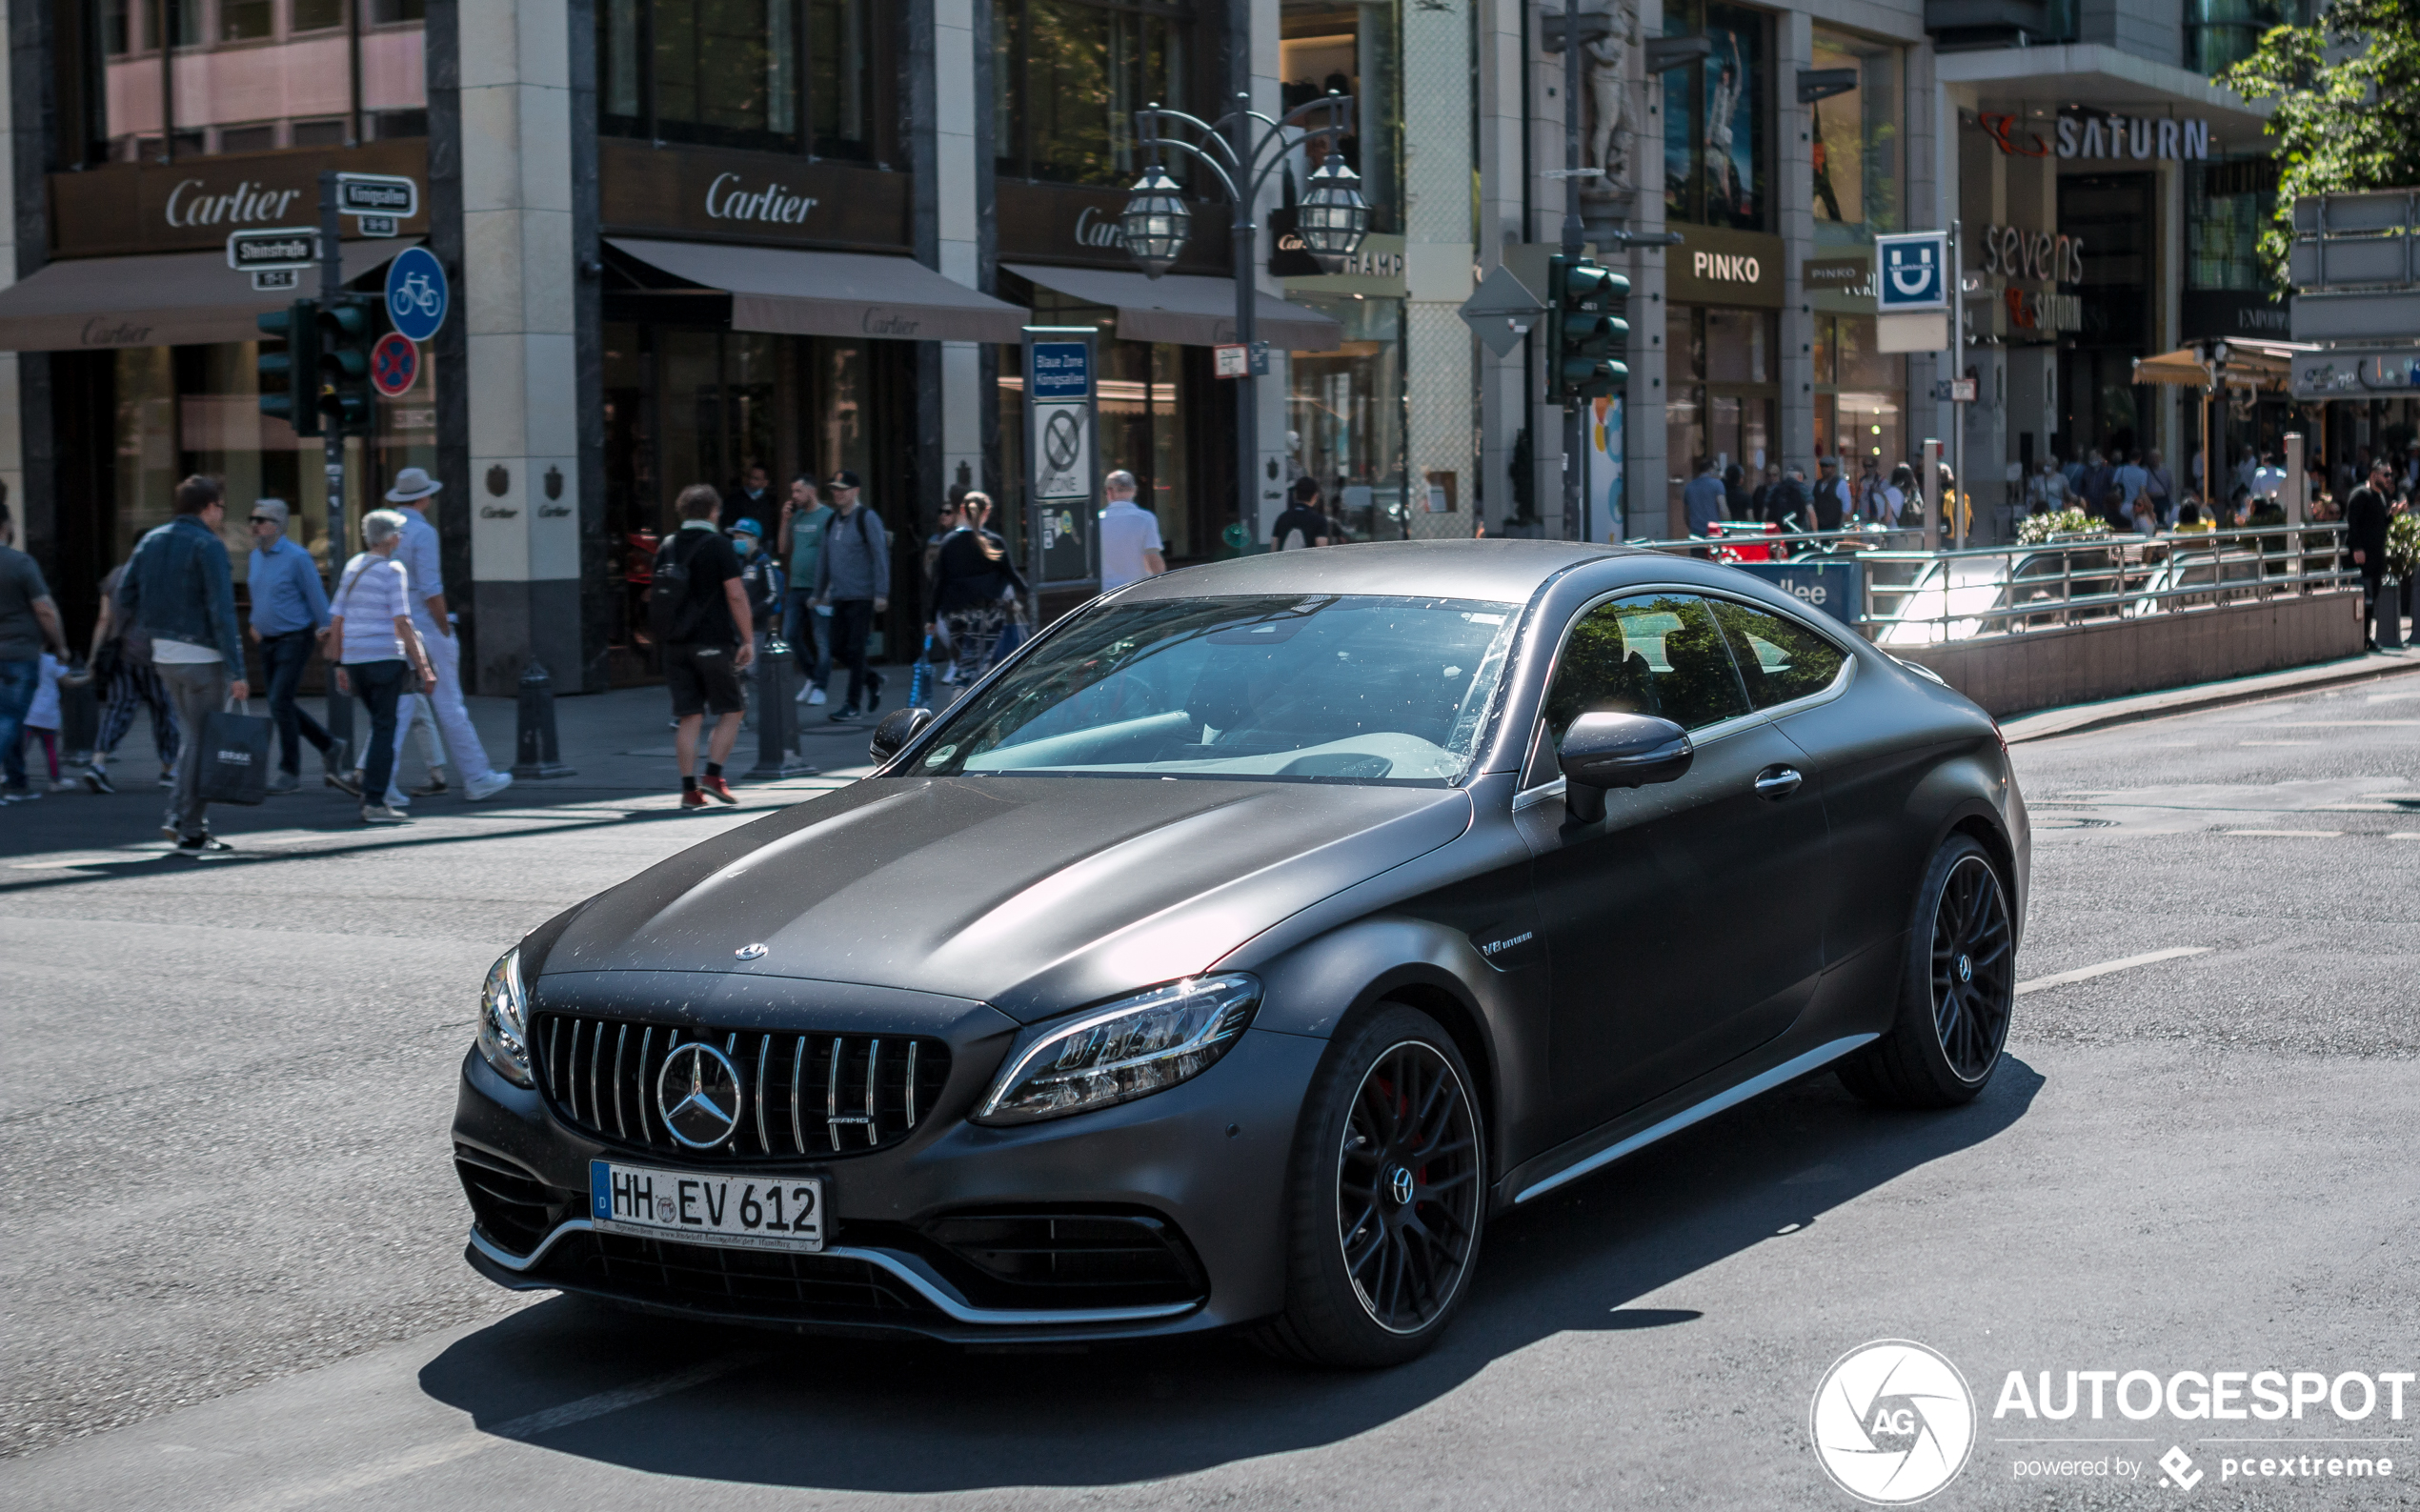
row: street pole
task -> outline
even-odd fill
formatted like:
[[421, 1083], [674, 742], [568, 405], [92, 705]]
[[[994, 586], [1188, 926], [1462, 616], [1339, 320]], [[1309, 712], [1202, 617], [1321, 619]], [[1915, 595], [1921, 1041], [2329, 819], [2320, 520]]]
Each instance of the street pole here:
[[1955, 547], [1960, 550], [1966, 548], [1967, 525], [1964, 501], [1971, 495], [1971, 485], [1966, 474], [1965, 455], [1966, 412], [1955, 397], [1955, 384], [1965, 380], [1965, 321], [1962, 221], [1953, 218], [1951, 232], [1948, 280], [1952, 300], [1952, 434], [1951, 439], [1953, 481], [1948, 502]]
[[[1256, 207], [1258, 178], [1246, 172], [1230, 196], [1234, 207], [1233, 249], [1237, 339], [1245, 349], [1245, 368], [1238, 388], [1237, 441], [1238, 449], [1238, 522], [1242, 538], [1238, 554], [1247, 551], [1260, 527], [1257, 507], [1260, 495], [1256, 356]], [[1247, 165], [1252, 161], [1250, 93], [1239, 92], [1232, 116], [1237, 162]]]
[[[333, 604], [344, 564], [347, 536], [345, 491], [344, 437], [333, 417], [323, 417], [324, 467], [326, 480], [328, 591]], [[337, 172], [330, 170], [319, 173], [320, 308], [333, 308], [343, 288]], [[352, 700], [336, 692], [335, 672], [342, 649], [333, 644], [327, 647], [328, 684], [326, 726], [332, 738], [351, 743], [353, 731]], [[318, 404], [319, 373], [293, 373], [290, 382], [295, 407]], [[356, 761], [364, 755], [356, 748], [350, 753]]]
[[[1569, 260], [1581, 257], [1583, 248], [1581, 204], [1579, 89], [1581, 85], [1579, 0], [1563, 0], [1564, 190], [1564, 212], [1561, 228], [1561, 253]], [[1563, 539], [1579, 539], [1582, 514], [1582, 406], [1567, 392], [1563, 403]], [[1550, 351], [1546, 356], [1550, 365], [1560, 364], [1560, 353]]]

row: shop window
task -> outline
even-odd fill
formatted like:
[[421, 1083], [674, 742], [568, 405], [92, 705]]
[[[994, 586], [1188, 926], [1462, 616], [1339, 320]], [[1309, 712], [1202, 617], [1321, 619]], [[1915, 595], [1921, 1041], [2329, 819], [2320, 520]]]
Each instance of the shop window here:
[[1664, 10], [1666, 35], [1706, 35], [1714, 50], [1700, 66], [1678, 68], [1663, 75], [1667, 217], [1679, 221], [1761, 231], [1769, 229], [1770, 213], [1768, 184], [1770, 94], [1769, 25], [1762, 12], [1706, 0], [1684, 0]]
[[1409, 516], [1406, 484], [1404, 350], [1400, 300], [1308, 294], [1297, 291], [1292, 301], [1336, 317], [1344, 328], [1339, 350], [1327, 353], [1295, 353], [1289, 357], [1288, 471], [1294, 476], [1309, 475], [1322, 486], [1322, 506], [1341, 526], [1349, 540], [1406, 538]]
[[[427, 134], [422, 0], [355, 0], [365, 25], [352, 29], [347, 0], [55, 0], [58, 106], [70, 161], [92, 164], [350, 145], [355, 141]], [[161, 65], [159, 42], [165, 32], [182, 59], [171, 75]], [[264, 119], [263, 107], [283, 112]]]
[[1819, 28], [1813, 33], [1813, 68], [1820, 71], [1855, 70], [1859, 87], [1818, 102], [1810, 109], [1812, 203], [1818, 247], [1864, 245], [1874, 235], [1897, 231], [1900, 221], [1900, 186], [1904, 131], [1903, 50]]
[[871, 156], [876, 28], [868, 0], [600, 0], [596, 10], [600, 129], [607, 134], [748, 150], [857, 158]]
[[1673, 534], [1683, 534], [1682, 494], [1703, 460], [1711, 462], [1719, 477], [1736, 465], [1741, 471], [1740, 485], [1752, 491], [1762, 468], [1777, 459], [1778, 315], [1766, 311], [1666, 305], [1667, 392], [1667, 503]]
[[1869, 461], [1884, 474], [1908, 456], [1905, 419], [1906, 356], [1879, 351], [1874, 316], [1819, 313], [1814, 316], [1815, 454], [1842, 457], [1844, 475], [1854, 482]]
[[[1339, 4], [1334, 0], [1281, 0], [1280, 71], [1282, 108], [1289, 111], [1333, 91], [1356, 100], [1352, 131], [1338, 141], [1344, 162], [1362, 178], [1362, 193], [1373, 207], [1372, 231], [1383, 233], [1401, 231], [1402, 108], [1398, 14], [1394, 4]], [[1298, 154], [1292, 171], [1298, 190], [1327, 151], [1323, 140]]]
[[[1185, 110], [1194, 60], [1191, 11], [1178, 7], [1113, 7], [1083, 0], [998, 0], [993, 8], [998, 171], [1007, 176], [1061, 183], [1123, 187], [1137, 176], [1142, 162], [1135, 137], [1133, 112], [1151, 102]], [[1172, 176], [1185, 177], [1184, 164], [1171, 162]]]
[[2265, 156], [2230, 159], [2186, 169], [2186, 221], [2188, 243], [2188, 289], [2201, 290], [2267, 291], [2270, 286], [2258, 259], [2258, 235], [2270, 224], [2279, 180], [2279, 167], [2273, 158]]

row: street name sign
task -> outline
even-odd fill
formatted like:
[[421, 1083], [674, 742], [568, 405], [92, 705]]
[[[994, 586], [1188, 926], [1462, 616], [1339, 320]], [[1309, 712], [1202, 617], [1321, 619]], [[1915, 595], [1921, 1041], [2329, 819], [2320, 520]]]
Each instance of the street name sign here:
[[358, 217], [378, 217], [398, 220], [412, 218], [418, 211], [418, 184], [410, 177], [339, 172], [337, 179], [338, 211], [344, 214]]
[[237, 231], [228, 234], [227, 258], [230, 269], [250, 272], [315, 268], [319, 259], [318, 231], [315, 227]]

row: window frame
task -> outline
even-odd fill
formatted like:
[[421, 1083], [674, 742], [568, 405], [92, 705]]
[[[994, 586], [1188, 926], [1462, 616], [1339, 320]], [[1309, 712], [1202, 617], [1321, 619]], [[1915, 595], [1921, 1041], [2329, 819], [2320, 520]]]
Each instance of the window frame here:
[[[1111, 188], [1035, 175], [1040, 159], [1027, 86], [1035, 64], [1031, 17], [1034, 0], [996, 0], [993, 10], [993, 34], [982, 43], [993, 53], [993, 153], [996, 176], [1004, 181], [1079, 189]], [[1220, 100], [1218, 91], [1206, 88], [1211, 62], [1201, 45], [1213, 20], [1195, 0], [1062, 0], [1090, 10], [1122, 12], [1186, 29], [1183, 75], [1180, 81], [1188, 98], [1162, 102], [1178, 109], [1191, 109], [1193, 96]], [[1192, 163], [1183, 153], [1163, 153], [1160, 166], [1182, 186], [1192, 184]], [[1003, 51], [999, 45], [1001, 29], [1008, 29], [1013, 45]], [[1203, 111], [1205, 118], [1220, 111]]]
[[[817, 127], [813, 0], [791, 0], [791, 71], [794, 80], [795, 147], [746, 145], [665, 135], [660, 102], [656, 17], [665, 0], [633, 0], [636, 11], [633, 44], [639, 110], [634, 117], [607, 111], [604, 77], [611, 65], [611, 7], [600, 3], [595, 10], [597, 75], [596, 120], [600, 136], [705, 151], [749, 151], [810, 161], [830, 161], [889, 168], [896, 131], [891, 118], [891, 77], [895, 71], [894, 30], [869, 4], [863, 87], [866, 131], [860, 146], [843, 151], [819, 137]], [[616, 129], [608, 122], [633, 122], [630, 130]]]

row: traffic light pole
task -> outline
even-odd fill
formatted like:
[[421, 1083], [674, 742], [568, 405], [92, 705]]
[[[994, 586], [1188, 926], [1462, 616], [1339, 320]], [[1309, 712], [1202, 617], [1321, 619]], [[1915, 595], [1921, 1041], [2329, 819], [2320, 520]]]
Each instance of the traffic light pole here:
[[[1563, 0], [1563, 94], [1565, 107], [1564, 203], [1560, 250], [1563, 257], [1576, 261], [1583, 252], [1579, 100], [1581, 78], [1579, 0]], [[1579, 539], [1582, 497], [1582, 400], [1565, 387], [1563, 402], [1563, 539]], [[1549, 363], [1561, 364], [1562, 353], [1549, 353]]]
[[[345, 489], [344, 437], [341, 427], [331, 423], [324, 428], [329, 595], [333, 600], [346, 558], [347, 529]], [[336, 171], [329, 171], [319, 174], [320, 308], [333, 309], [342, 292], [341, 230]], [[342, 649], [331, 643], [325, 651], [328, 667], [327, 729], [333, 738], [350, 743], [353, 734], [353, 700], [335, 691], [335, 670]], [[295, 373], [291, 383], [295, 407], [317, 403], [318, 373]], [[362, 754], [356, 748], [351, 753], [357, 761]]]

